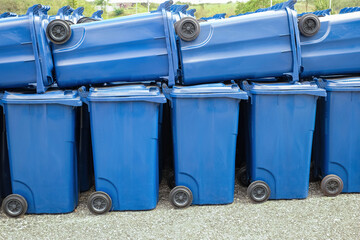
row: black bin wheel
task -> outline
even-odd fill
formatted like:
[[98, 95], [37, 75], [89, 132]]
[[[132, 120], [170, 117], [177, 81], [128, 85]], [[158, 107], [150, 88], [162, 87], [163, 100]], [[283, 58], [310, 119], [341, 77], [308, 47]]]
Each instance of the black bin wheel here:
[[324, 195], [333, 197], [338, 195], [342, 192], [343, 188], [343, 182], [341, 178], [339, 176], [331, 174], [332, 175], [328, 175], [322, 179], [321, 184], [321, 189]]
[[306, 14], [298, 19], [298, 24], [300, 33], [305, 36], [308, 37], [314, 36], [320, 29], [321, 24], [319, 19], [318, 16], [317, 16], [313, 14]]
[[173, 172], [170, 172], [167, 179], [167, 183], [169, 188], [172, 189], [176, 186], [175, 181], [175, 177]]
[[245, 165], [244, 167], [242, 167], [238, 170], [236, 174], [236, 178], [240, 184], [240, 185], [244, 187], [248, 187], [250, 184], [250, 182], [247, 175], [246, 169]]
[[193, 198], [193, 197], [192, 193], [190, 189], [184, 186], [177, 186], [171, 190], [169, 197], [171, 204], [176, 208], [185, 208], [191, 205]]
[[94, 214], [98, 215], [103, 214], [109, 212], [112, 206], [112, 201], [110, 197], [107, 193], [99, 191], [97, 192], [92, 193], [88, 199], [87, 205], [89, 210]]
[[100, 20], [96, 19], [95, 19], [87, 17], [84, 17], [80, 18], [77, 22], [77, 24], [86, 23], [98, 21]]
[[270, 190], [269, 185], [262, 181], [255, 181], [250, 184], [247, 190], [247, 193], [250, 199], [255, 203], [261, 203], [266, 201], [269, 199], [271, 191]]
[[196, 39], [199, 36], [200, 32], [200, 26], [197, 20], [191, 17], [186, 17], [184, 18], [183, 18], [179, 21], [175, 23], [174, 27], [175, 27], [176, 34], [184, 41], [192, 41]]
[[65, 22], [66, 22], [70, 25], [75, 25], [73, 24], [75, 23], [70, 20], [65, 20]]
[[63, 44], [67, 42], [70, 38], [71, 36], [71, 29], [69, 23], [64, 20], [58, 19], [51, 21], [48, 25], [46, 30], [46, 34], [49, 40], [55, 44]]
[[16, 194], [11, 194], [5, 198], [2, 204], [2, 209], [5, 214], [9, 217], [15, 218], [23, 216], [27, 211], [28, 207], [27, 200], [26, 202], [25, 198], [20, 195]]

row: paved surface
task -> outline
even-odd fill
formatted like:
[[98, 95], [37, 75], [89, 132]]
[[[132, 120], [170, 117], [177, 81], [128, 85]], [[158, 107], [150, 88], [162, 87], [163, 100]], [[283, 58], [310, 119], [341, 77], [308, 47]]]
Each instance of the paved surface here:
[[80, 204], [74, 213], [59, 215], [27, 215], [20, 219], [9, 219], [1, 213], [0, 218], [0, 239], [356, 239], [360, 239], [360, 194], [343, 194], [334, 198], [322, 196], [319, 189], [319, 183], [312, 183], [310, 187], [310, 197], [305, 200], [291, 200], [271, 201], [261, 204], [252, 204], [246, 196], [246, 189], [236, 186], [234, 203], [229, 205], [215, 206], [192, 206], [186, 209], [178, 210], [173, 209], [168, 200], [169, 188], [162, 183], [160, 190], [160, 200], [157, 208], [151, 211], [137, 212], [113, 212], [100, 216], [91, 215], [86, 207], [86, 199], [90, 192], [81, 194]]

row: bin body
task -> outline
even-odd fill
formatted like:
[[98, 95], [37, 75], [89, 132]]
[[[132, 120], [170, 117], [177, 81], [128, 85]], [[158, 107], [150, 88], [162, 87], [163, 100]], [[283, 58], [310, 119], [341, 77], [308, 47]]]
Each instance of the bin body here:
[[310, 167], [313, 134], [315, 122], [316, 104], [318, 96], [324, 96], [326, 92], [312, 84], [307, 83], [301, 84], [291, 84], [287, 83], [271, 84], [256, 84], [252, 83], [244, 88], [248, 87], [251, 97], [249, 109], [250, 139], [251, 152], [248, 156], [247, 161], [247, 169], [251, 181], [264, 181], [270, 188], [271, 192], [270, 199], [296, 199], [306, 198], [308, 194]]
[[0, 132], [1, 130], [0, 143], [0, 205], [2, 201], [7, 195], [11, 194], [11, 183], [10, 174], [9, 163], [8, 152], [6, 134], [5, 117], [3, 113], [3, 109], [4, 108], [0, 107]]
[[52, 58], [49, 45], [46, 39], [44, 28], [43, 15], [36, 14], [40, 7], [29, 10], [27, 15], [11, 18], [6, 18], [1, 20], [0, 29], [0, 73], [1, 75], [0, 88], [17, 88], [37, 84], [38, 92], [43, 92], [46, 86], [51, 85], [53, 81], [51, 72], [53, 68]]
[[320, 125], [316, 126], [319, 130], [319, 135], [316, 136], [318, 144], [317, 148], [318, 152], [315, 159], [316, 172], [320, 177], [324, 177], [330, 174], [334, 174], [340, 177], [344, 184], [342, 192], [360, 192], [360, 177], [359, 173], [360, 165], [360, 148], [360, 129], [357, 127], [360, 120], [360, 78], [345, 78], [333, 80], [325, 80], [325, 88], [327, 92], [327, 99], [321, 99], [322, 103], [319, 107], [321, 106]]
[[88, 98], [90, 113], [92, 142], [96, 191], [102, 191], [108, 194], [112, 200], [112, 210], [148, 210], [156, 207], [158, 201], [159, 175], [158, 154], [159, 114], [160, 104], [166, 101], [165, 97], [161, 94], [158, 87], [147, 87], [143, 85], [129, 85], [125, 86], [90, 89]]
[[331, 15], [319, 18], [321, 23], [320, 31], [312, 37], [301, 36], [301, 52], [303, 71], [301, 75], [303, 77], [317, 76], [338, 75], [360, 73], [360, 68], [359, 64], [360, 60], [360, 22], [359, 13], [354, 12], [354, 13]]
[[14, 194], [18, 194], [24, 197], [28, 204], [28, 209], [27, 213], [64, 213], [73, 211], [77, 205], [78, 199], [77, 165], [76, 160], [75, 123], [75, 106], [81, 105], [80, 99], [76, 96], [76, 92], [69, 91], [65, 94], [61, 91], [54, 91], [43, 94], [5, 93], [3, 101], [6, 119], [7, 136], [9, 153], [10, 166], [12, 189]]
[[181, 56], [182, 72], [182, 82], [186, 85], [214, 82], [218, 82], [227, 80], [268, 77], [277, 77], [285, 75], [289, 75], [298, 80], [299, 62], [298, 50], [299, 46], [298, 40], [299, 38], [297, 26], [293, 24], [297, 22], [295, 12], [289, 9], [283, 10], [262, 12], [225, 19], [218, 21], [200, 22], [200, 28], [201, 28], [199, 37], [195, 41], [187, 42], [180, 40], [179, 47]]
[[54, 63], [56, 70], [57, 83], [61, 87], [79, 86], [99, 83], [114, 82], [134, 82], [154, 80], [159, 80], [164, 77], [169, 77], [169, 81], [174, 82], [177, 66], [172, 65], [173, 55], [178, 53], [171, 50], [171, 46], [175, 47], [175, 42], [170, 45], [170, 39], [175, 39], [173, 30], [169, 31], [169, 18], [172, 15], [164, 10], [151, 13], [117, 18], [84, 24], [71, 25], [72, 35], [69, 41], [61, 45], [54, 45], [53, 50]]
[[232, 203], [234, 198], [234, 183], [236, 143], [238, 129], [239, 107], [240, 100], [248, 98], [246, 93], [240, 90], [237, 85], [228, 85], [220, 84], [209, 84], [187, 87], [176, 87], [168, 90], [168, 95], [171, 100], [172, 107], [171, 112], [174, 149], [174, 164], [175, 182], [177, 186], [185, 186], [189, 188], [193, 195], [193, 204], [225, 204]]

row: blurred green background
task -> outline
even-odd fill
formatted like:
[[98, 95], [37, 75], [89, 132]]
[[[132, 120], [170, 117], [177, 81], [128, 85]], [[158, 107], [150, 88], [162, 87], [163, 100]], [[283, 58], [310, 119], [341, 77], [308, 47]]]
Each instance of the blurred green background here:
[[[28, 7], [38, 3], [51, 6], [50, 15], [55, 15], [60, 7], [67, 5], [71, 5], [74, 9], [81, 6], [85, 7], [84, 16], [90, 16], [98, 9], [103, 9], [104, 11], [103, 18], [106, 19], [120, 16], [124, 16], [148, 11], [147, 3], [134, 3], [110, 4], [108, 0], [95, 0], [91, 2], [84, 0], [0, 0], [0, 13], [8, 11], [20, 14], [25, 14]], [[189, 9], [193, 8], [197, 9], [195, 15], [197, 18], [213, 16], [214, 14], [221, 13], [227, 13], [227, 17], [236, 14], [255, 11], [260, 8], [270, 7], [270, 0], [250, 0], [246, 2], [231, 2], [220, 4], [193, 4], [186, 2], [176, 2], [176, 4], [189, 4]], [[299, 13], [325, 9], [329, 8], [329, 0], [299, 0], [295, 6], [295, 8]], [[339, 10], [345, 7], [349, 7], [360, 6], [360, 0], [332, 0], [332, 13], [334, 14], [339, 12]], [[154, 3], [150, 3], [150, 10], [155, 10], [159, 4]], [[273, 0], [273, 5], [280, 2], [284, 0]], [[106, 9], [112, 9], [107, 11]]]

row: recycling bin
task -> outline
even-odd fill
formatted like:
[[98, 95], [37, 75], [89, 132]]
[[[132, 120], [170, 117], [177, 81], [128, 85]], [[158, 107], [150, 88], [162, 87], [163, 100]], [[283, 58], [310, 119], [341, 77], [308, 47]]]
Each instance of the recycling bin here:
[[[60, 87], [66, 87], [113, 82], [140, 82], [167, 79], [170, 85], [174, 85], [178, 68], [177, 61], [178, 57], [177, 54], [174, 27], [172, 21], [172, 13], [161, 9], [153, 13], [139, 14], [85, 24], [71, 25], [71, 32], [64, 32], [64, 36], [59, 36], [62, 40], [67, 33], [66, 42], [62, 41], [58, 42], [57, 36], [48, 35], [49, 39], [53, 42], [53, 57], [56, 70], [56, 76], [57, 82]], [[47, 27], [47, 31], [51, 32], [59, 26], [58, 23]], [[184, 24], [188, 21], [185, 17], [179, 23]], [[190, 21], [196, 21], [192, 17]], [[101, 41], [98, 39], [101, 35]]]
[[9, 163], [8, 152], [6, 135], [5, 118], [4, 114], [3, 113], [3, 109], [0, 105], [0, 130], [1, 134], [0, 139], [0, 188], [0, 203], [1, 205], [2, 201], [7, 195], [11, 194], [11, 187], [10, 174]]
[[78, 189], [77, 172], [75, 126], [76, 107], [82, 105], [76, 91], [61, 91], [50, 91], [43, 94], [35, 94], [27, 92], [12, 93], [6, 92], [2, 100], [5, 114], [10, 167], [12, 189], [12, 193], [3, 200], [2, 208], [4, 213], [11, 217], [17, 217], [27, 213], [39, 214], [44, 213], [66, 213], [74, 210], [78, 202]]
[[302, 199], [308, 196], [309, 181], [311, 154], [317, 100], [319, 96], [325, 96], [326, 92], [322, 89], [318, 88], [316, 84], [307, 82], [299, 83], [252, 83], [244, 81], [242, 86], [248, 93], [250, 98], [248, 120], [250, 133], [249, 144], [251, 153], [247, 159], [247, 166], [248, 174], [251, 183], [247, 190], [248, 195], [251, 200], [255, 202], [263, 202], [269, 199]]
[[39, 4], [29, 8], [27, 14], [23, 16], [5, 18], [1, 19], [0, 30], [0, 73], [1, 77], [0, 86], [1, 89], [26, 87], [30, 85], [36, 85], [39, 93], [44, 92], [47, 86], [51, 85], [53, 82], [52, 72], [53, 68], [52, 58], [49, 45], [48, 44], [43, 27], [44, 13], [43, 9], [48, 7]]
[[[301, 75], [304, 78], [314, 76], [319, 76], [340, 75], [360, 73], [359, 61], [355, 60], [360, 58], [360, 30], [360, 22], [359, 13], [355, 12], [353, 13], [330, 15], [319, 18], [320, 30], [314, 35], [309, 37], [302, 35], [300, 36], [301, 48], [301, 60], [303, 68]], [[316, 24], [316, 22], [311, 23]]]
[[166, 102], [166, 99], [157, 86], [148, 86], [140, 84], [126, 85], [98, 88], [91, 88], [87, 93], [83, 87], [79, 89], [84, 101], [89, 105], [91, 130], [96, 192], [88, 197], [88, 209], [95, 214], [102, 214], [112, 210], [120, 211], [127, 210], [149, 210], [155, 208], [158, 202], [159, 180], [158, 150], [159, 116], [160, 105]]
[[360, 192], [360, 177], [359, 173], [360, 163], [359, 157], [360, 151], [359, 147], [360, 143], [360, 129], [356, 126], [360, 120], [360, 77], [353, 77], [351, 78], [323, 79], [318, 79], [318, 85], [326, 90], [327, 94], [327, 98], [321, 98], [319, 106], [319, 123], [316, 127], [319, 134], [314, 136], [317, 141], [316, 154], [314, 160], [315, 171], [321, 179], [321, 189], [326, 196], [336, 196], [342, 192], [345, 193]]
[[90, 123], [90, 117], [88, 107], [85, 103], [81, 108], [78, 108], [77, 117], [77, 127], [76, 134], [77, 132], [78, 156], [78, 172], [79, 184], [80, 192], [84, 192], [89, 190], [93, 184], [93, 168], [91, 136]]
[[171, 111], [172, 127], [174, 147], [174, 167], [175, 183], [176, 187], [171, 190], [169, 198], [173, 206], [179, 208], [183, 208], [193, 204], [199, 205], [208, 204], [228, 204], [233, 202], [234, 196], [235, 166], [236, 142], [238, 130], [239, 106], [239, 102], [243, 99], [247, 99], [247, 94], [243, 91], [235, 84], [228, 84], [219, 83], [190, 86], [186, 87], [176, 86], [172, 88], [163, 85], [164, 92], [166, 96], [171, 102]]
[[184, 85], [188, 85], [223, 81], [237, 79], [290, 76], [295, 81], [299, 79], [300, 61], [300, 55], [299, 34], [297, 24], [296, 12], [285, 7], [284, 9], [275, 11], [269, 11], [233, 17], [216, 21], [200, 22], [200, 34], [195, 40], [188, 42], [181, 40], [179, 42], [179, 51], [181, 55], [181, 63], [182, 77], [181, 81]]

